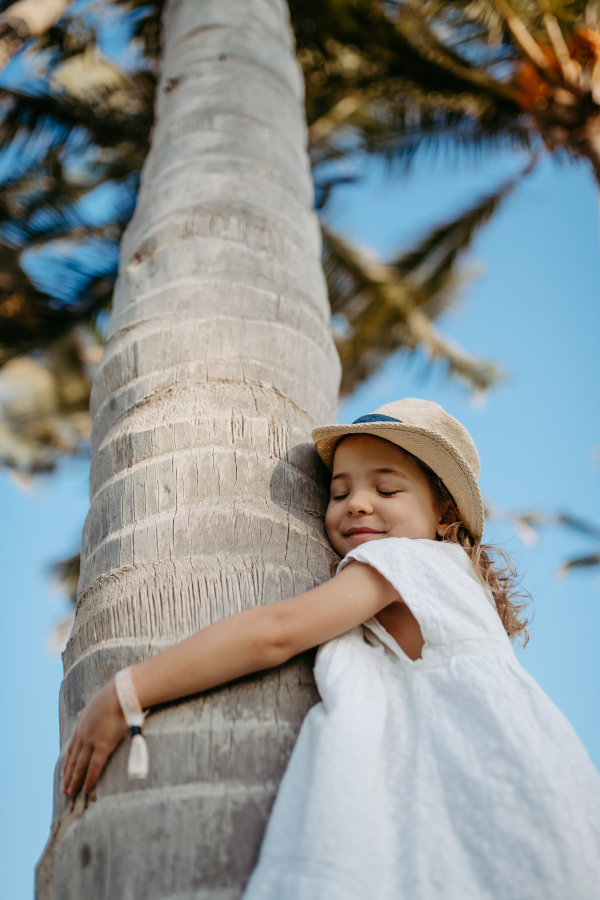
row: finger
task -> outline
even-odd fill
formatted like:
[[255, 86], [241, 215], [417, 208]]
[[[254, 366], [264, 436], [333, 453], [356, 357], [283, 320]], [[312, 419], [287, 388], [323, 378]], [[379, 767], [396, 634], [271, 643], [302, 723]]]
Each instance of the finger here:
[[109, 754], [106, 750], [102, 750], [95, 748], [89, 761], [83, 789], [84, 793], [90, 793], [94, 787], [104, 767]]
[[67, 748], [66, 753], [61, 772], [61, 777], [64, 781], [64, 779], [73, 750], [77, 737], [78, 731], [77, 727], [71, 736]]
[[79, 789], [84, 778], [93, 749], [92, 745], [86, 744], [82, 744], [77, 757], [70, 780], [67, 791], [69, 795], [74, 795]]
[[78, 730], [76, 730], [69, 745], [68, 754], [68, 761], [66, 761], [64, 772], [62, 789], [64, 793], [68, 793], [68, 789], [72, 774], [79, 751], [81, 747], [82, 743]]
[[65, 780], [66, 793], [70, 794], [72, 786], [73, 778], [75, 772], [75, 768], [84, 747], [84, 743], [80, 733], [78, 733], [74, 744], [69, 763], [69, 765], [66, 771]]

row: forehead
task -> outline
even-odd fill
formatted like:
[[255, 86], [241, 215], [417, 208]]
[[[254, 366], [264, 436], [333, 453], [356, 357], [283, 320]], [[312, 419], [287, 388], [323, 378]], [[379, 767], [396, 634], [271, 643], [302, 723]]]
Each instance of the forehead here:
[[342, 439], [338, 444], [334, 453], [332, 475], [348, 468], [354, 469], [369, 468], [374, 466], [379, 467], [386, 465], [404, 471], [419, 471], [419, 467], [409, 455], [397, 445], [378, 436], [366, 434], [353, 434]]

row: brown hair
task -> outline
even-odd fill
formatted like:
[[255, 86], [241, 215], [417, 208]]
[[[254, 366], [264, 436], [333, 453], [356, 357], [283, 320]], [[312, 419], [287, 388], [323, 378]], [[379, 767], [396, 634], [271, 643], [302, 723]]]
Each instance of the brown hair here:
[[[491, 591], [499, 616], [510, 639], [517, 640], [524, 648], [528, 642], [529, 635], [526, 627], [530, 620], [522, 614], [528, 605], [529, 595], [520, 588], [514, 563], [502, 548], [494, 545], [483, 544], [474, 538], [466, 524], [462, 521], [455, 501], [441, 478], [429, 467], [413, 455], [403, 450], [416, 463], [427, 479], [435, 501], [442, 515], [442, 522], [447, 525], [445, 532], [438, 540], [460, 544], [470, 557], [475, 573], [483, 585]], [[515, 602], [518, 598], [522, 598], [520, 602]]]

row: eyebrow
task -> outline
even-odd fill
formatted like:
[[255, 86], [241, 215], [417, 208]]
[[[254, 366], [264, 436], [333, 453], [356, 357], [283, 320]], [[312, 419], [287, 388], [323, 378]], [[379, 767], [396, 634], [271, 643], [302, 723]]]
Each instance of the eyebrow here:
[[[375, 468], [368, 470], [369, 474], [379, 475], [380, 474], [389, 474], [396, 475], [400, 477], [407, 477], [404, 473], [396, 469], [392, 468]], [[331, 478], [332, 482], [338, 479], [350, 477], [347, 473], [339, 473]]]

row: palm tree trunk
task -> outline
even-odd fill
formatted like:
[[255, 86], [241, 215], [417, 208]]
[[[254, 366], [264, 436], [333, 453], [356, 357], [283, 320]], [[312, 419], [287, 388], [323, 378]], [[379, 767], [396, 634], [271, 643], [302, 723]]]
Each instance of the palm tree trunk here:
[[[308, 432], [313, 424], [332, 418], [340, 367], [330, 334], [328, 298], [320, 264], [320, 234], [312, 209], [312, 188], [306, 153], [301, 80], [284, 0], [170, 0], [164, 15], [163, 64], [151, 151], [145, 165], [137, 210], [125, 236], [108, 343], [92, 389], [93, 437], [91, 504], [82, 539], [82, 566], [76, 622], [64, 656], [65, 676], [60, 695], [61, 737], [63, 751], [80, 708], [118, 669], [140, 660], [224, 616], [301, 592], [327, 579], [332, 555], [321, 528], [325, 498]], [[230, 900], [238, 898], [254, 863], [272, 800], [306, 711], [317, 698], [307, 657], [282, 668], [153, 712], [146, 725], [152, 769], [147, 783], [126, 781], [126, 746], [119, 747], [92, 796], [69, 800], [56, 793], [53, 833], [37, 871], [37, 900], [153, 900], [159, 898]]]

